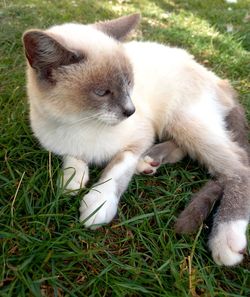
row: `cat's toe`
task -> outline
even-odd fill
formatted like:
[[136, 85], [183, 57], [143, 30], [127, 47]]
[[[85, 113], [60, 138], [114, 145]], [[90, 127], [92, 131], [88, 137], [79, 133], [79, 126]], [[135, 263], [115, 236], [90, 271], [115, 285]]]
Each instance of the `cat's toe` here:
[[110, 223], [115, 216], [117, 212], [118, 204], [118, 199], [114, 194], [110, 193], [106, 196], [99, 192], [92, 189], [83, 199], [81, 203], [80, 210], [80, 221], [83, 222], [85, 227], [92, 229], [96, 229], [102, 225]]
[[248, 222], [245, 220], [237, 220], [233, 221], [221, 223], [217, 226], [215, 233], [213, 231], [209, 241], [209, 247], [212, 253], [213, 258], [215, 262], [219, 265], [232, 266], [240, 263], [243, 259], [243, 252], [246, 248], [247, 245], [246, 232]]
[[149, 156], [148, 155], [140, 159], [137, 165], [137, 169], [136, 170], [138, 174], [144, 173], [143, 174], [151, 175], [155, 174], [161, 163], [155, 160]]

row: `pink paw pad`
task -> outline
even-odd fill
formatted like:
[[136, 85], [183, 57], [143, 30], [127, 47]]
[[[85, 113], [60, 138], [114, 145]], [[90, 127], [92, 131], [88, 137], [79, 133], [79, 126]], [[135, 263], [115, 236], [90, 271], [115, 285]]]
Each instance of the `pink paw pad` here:
[[148, 170], [144, 170], [143, 173], [146, 174], [152, 174], [154, 171], [150, 169], [146, 169]]
[[152, 161], [151, 163], [150, 161], [150, 165], [153, 167], [157, 167], [161, 164], [160, 163], [156, 161]]
[[156, 161], [155, 161], [149, 156], [145, 156], [144, 158], [140, 159], [137, 165], [137, 173], [142, 173], [147, 175], [151, 175], [155, 173], [156, 173], [157, 168], [160, 166], [160, 162]]

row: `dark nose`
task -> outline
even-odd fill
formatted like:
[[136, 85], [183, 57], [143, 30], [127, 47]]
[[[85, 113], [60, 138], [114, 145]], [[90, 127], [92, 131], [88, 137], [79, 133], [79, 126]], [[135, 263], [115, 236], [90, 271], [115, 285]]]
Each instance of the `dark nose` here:
[[133, 113], [134, 115], [135, 109], [134, 105], [133, 107], [124, 109], [123, 111], [123, 115], [126, 117], [128, 117], [132, 115]]

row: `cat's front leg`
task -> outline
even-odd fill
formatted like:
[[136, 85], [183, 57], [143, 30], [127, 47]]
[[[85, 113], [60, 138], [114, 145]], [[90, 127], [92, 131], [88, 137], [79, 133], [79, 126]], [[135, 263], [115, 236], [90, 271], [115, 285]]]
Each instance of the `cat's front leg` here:
[[138, 161], [139, 155], [130, 150], [131, 151], [123, 151], [116, 155], [107, 166], [104, 170], [103, 174], [98, 182], [83, 199], [81, 203], [80, 210], [80, 221], [84, 222], [85, 226], [94, 229], [98, 227], [102, 224], [107, 224], [113, 219], [117, 212], [118, 204], [121, 196], [126, 189], [130, 180], [134, 173]]
[[63, 188], [68, 192], [69, 190], [71, 194], [76, 194], [78, 189], [79, 190], [85, 187], [85, 186], [89, 179], [89, 172], [87, 163], [82, 160], [76, 158], [71, 156], [64, 156], [63, 161], [63, 177], [62, 184]]

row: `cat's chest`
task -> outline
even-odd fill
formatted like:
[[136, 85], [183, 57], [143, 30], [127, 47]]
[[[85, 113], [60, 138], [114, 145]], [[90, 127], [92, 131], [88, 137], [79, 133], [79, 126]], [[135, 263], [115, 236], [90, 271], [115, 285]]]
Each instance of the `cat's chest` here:
[[[118, 127], [114, 128], [110, 127], [106, 127], [99, 125], [94, 126], [79, 127], [70, 135], [71, 141], [74, 145], [74, 154], [81, 156], [88, 162], [95, 163], [100, 163], [108, 161], [110, 159], [125, 145], [123, 137], [121, 137], [121, 131]], [[69, 152], [71, 149], [69, 147]]]
[[37, 126], [33, 124], [33, 130], [43, 146], [47, 149], [59, 155], [71, 155], [85, 160], [86, 162], [100, 164], [109, 160], [129, 143], [131, 130], [124, 125], [113, 127], [108, 127], [100, 124], [76, 125], [71, 126], [69, 125], [62, 125], [58, 126], [53, 123], [48, 123], [47, 121], [46, 125]]

